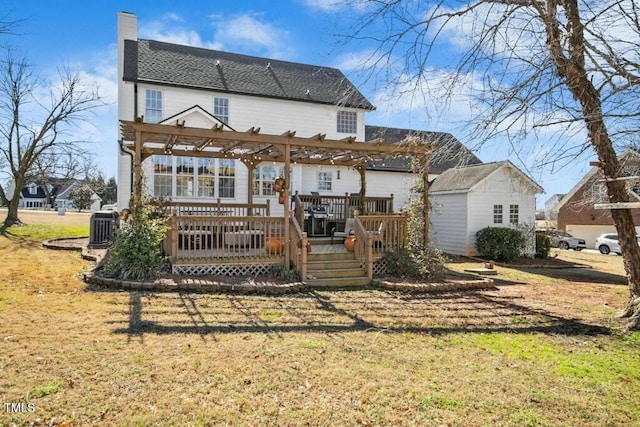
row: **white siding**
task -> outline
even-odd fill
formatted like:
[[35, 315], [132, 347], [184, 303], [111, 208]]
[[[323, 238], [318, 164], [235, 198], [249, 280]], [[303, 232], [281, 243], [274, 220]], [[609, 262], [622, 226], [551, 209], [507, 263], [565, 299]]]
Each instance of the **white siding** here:
[[[469, 255], [477, 255], [475, 248], [475, 235], [479, 230], [488, 226], [514, 228], [510, 223], [510, 205], [519, 205], [519, 224], [535, 226], [535, 194], [531, 188], [523, 183], [518, 177], [510, 174], [508, 169], [503, 167], [478, 184], [469, 194], [469, 200], [470, 212], [468, 226]], [[503, 205], [503, 224], [493, 224], [493, 205]], [[535, 252], [535, 242], [528, 242], [529, 251], [531, 251], [531, 243]]]
[[[262, 133], [271, 134], [280, 134], [289, 130], [296, 131], [297, 136], [308, 137], [321, 133], [325, 133], [328, 139], [340, 139], [350, 135], [336, 132], [337, 110], [342, 109], [336, 106], [233, 94], [145, 84], [140, 84], [138, 91], [138, 107], [141, 115], [144, 110], [146, 89], [161, 90], [163, 95], [163, 120], [197, 105], [213, 115], [213, 103], [214, 97], [221, 97], [229, 99], [229, 126], [237, 131], [244, 131], [252, 127], [260, 127]], [[358, 131], [356, 138], [360, 141], [364, 140], [364, 110], [348, 109], [358, 112]], [[198, 122], [190, 123], [187, 119], [186, 126], [200, 127]]]
[[467, 196], [464, 192], [455, 194], [431, 195], [431, 203], [432, 207], [430, 216], [431, 222], [430, 239], [433, 246], [440, 249], [446, 253], [460, 255], [467, 255]]

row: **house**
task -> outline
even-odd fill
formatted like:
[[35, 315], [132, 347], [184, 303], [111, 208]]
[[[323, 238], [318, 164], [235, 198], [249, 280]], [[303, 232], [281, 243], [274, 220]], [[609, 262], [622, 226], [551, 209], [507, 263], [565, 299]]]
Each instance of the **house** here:
[[[251, 129], [262, 134], [280, 135], [292, 131], [298, 137], [319, 137], [334, 140], [350, 138], [356, 141], [365, 141], [364, 116], [373, 106], [344, 75], [339, 69], [274, 60], [137, 38], [137, 16], [122, 12], [118, 16], [119, 70], [119, 120], [141, 119], [146, 123], [175, 124], [197, 128], [245, 131]], [[276, 197], [272, 182], [283, 173], [283, 163], [263, 162], [255, 166], [255, 182], [249, 182], [249, 169], [237, 159], [204, 159], [196, 157], [172, 156], [168, 155], [147, 156], [144, 165], [147, 193], [184, 201], [247, 201], [249, 193], [257, 204]], [[303, 169], [301, 165], [292, 165], [290, 190], [307, 193], [313, 191], [329, 195], [342, 195], [358, 190], [359, 174], [352, 168], [332, 166], [328, 163]], [[132, 155], [123, 150], [119, 156], [118, 189], [118, 206], [127, 208], [132, 192]], [[274, 205], [273, 215], [282, 215], [282, 207]]]
[[[20, 195], [19, 208], [60, 209], [60, 208], [69, 209], [74, 209], [76, 208], [69, 198], [70, 194], [76, 189], [83, 185], [82, 181], [75, 180], [50, 178], [44, 183], [37, 181], [32, 181], [22, 189]], [[91, 210], [95, 211], [100, 209], [101, 199], [94, 191], [91, 200], [92, 198]], [[52, 204], [51, 200], [56, 200]]]
[[[289, 265], [289, 256], [294, 257], [296, 265], [305, 265], [306, 237], [329, 236], [357, 212], [369, 214], [360, 218], [358, 246], [368, 241], [365, 233], [383, 229], [385, 241], [374, 249], [398, 247], [406, 242], [406, 218], [389, 215], [400, 212], [416, 177], [409, 171], [412, 158], [429, 163], [429, 171], [419, 177], [430, 180], [452, 166], [474, 165], [481, 162], [450, 134], [365, 126], [365, 115], [375, 108], [339, 69], [275, 60], [138, 38], [136, 15], [118, 13], [118, 110], [121, 139], [118, 166], [118, 207], [127, 208], [131, 197], [140, 199], [142, 192], [170, 200], [175, 218], [167, 247], [170, 258], [189, 265], [180, 271], [216, 272], [232, 267], [211, 264], [229, 264], [228, 258], [250, 260], [253, 274], [281, 254], [264, 250], [267, 240], [275, 236], [290, 244], [284, 246], [284, 265]], [[370, 257], [364, 246], [355, 247], [356, 257]], [[419, 144], [406, 143], [406, 136], [417, 136]], [[289, 224], [291, 208], [295, 210], [297, 222]], [[373, 249], [373, 258], [383, 255]]]
[[[560, 202], [558, 206], [558, 229], [584, 239], [588, 248], [594, 248], [595, 240], [602, 233], [617, 233], [609, 209], [595, 209], [594, 205], [598, 203], [604, 203], [608, 201], [605, 184], [602, 180], [602, 173], [599, 167], [593, 166]], [[620, 155], [619, 160], [625, 170], [623, 175], [632, 176], [640, 176], [640, 154], [634, 150], [628, 150]], [[634, 224], [636, 224], [636, 231], [640, 233], [640, 210], [634, 209], [633, 214]], [[628, 180], [628, 191], [637, 190], [638, 180]]]
[[548, 221], [556, 221], [558, 216], [558, 207], [563, 198], [564, 198], [565, 194], [554, 194], [545, 201], [544, 212], [544, 219]]
[[[392, 145], [411, 135], [436, 143], [436, 149], [430, 160], [431, 178], [452, 166], [479, 163], [479, 159], [450, 134], [378, 127], [365, 125], [365, 114], [375, 108], [340, 71], [334, 68], [288, 62], [148, 40], [138, 39], [136, 16], [122, 12], [118, 16], [119, 41], [119, 120], [141, 119], [145, 122], [211, 129], [216, 126], [229, 131], [259, 129], [259, 133], [279, 135], [293, 130], [296, 136], [309, 137], [320, 135], [325, 139], [365, 141], [382, 140]], [[166, 155], [150, 155], [143, 163], [147, 194], [183, 201], [212, 201], [245, 202], [249, 196], [257, 203], [277, 199], [272, 182], [283, 173], [283, 163], [262, 162], [251, 171], [236, 159], [203, 160], [195, 157], [170, 156]], [[360, 192], [360, 174], [354, 167], [336, 166], [326, 161], [324, 165], [292, 165], [290, 192], [336, 196]], [[385, 161], [371, 161], [367, 167], [367, 196], [394, 197], [393, 209], [398, 212], [404, 204], [416, 174], [410, 174], [410, 162], [403, 156]], [[119, 157], [118, 188], [118, 206], [127, 208], [132, 192], [132, 154], [122, 150]], [[282, 215], [282, 207], [274, 204], [271, 211], [272, 215]], [[254, 175], [253, 182], [249, 182], [250, 171]]]
[[[508, 161], [469, 165], [465, 167], [448, 169], [435, 179], [429, 190], [432, 205], [431, 222], [431, 238], [435, 246], [449, 254], [471, 256], [478, 255], [475, 246], [475, 235], [479, 230], [488, 226], [497, 227], [512, 227], [527, 230], [534, 228], [535, 216], [535, 195], [544, 191], [537, 183]], [[533, 233], [524, 233], [529, 238], [526, 254], [532, 256], [535, 252], [535, 242]]]

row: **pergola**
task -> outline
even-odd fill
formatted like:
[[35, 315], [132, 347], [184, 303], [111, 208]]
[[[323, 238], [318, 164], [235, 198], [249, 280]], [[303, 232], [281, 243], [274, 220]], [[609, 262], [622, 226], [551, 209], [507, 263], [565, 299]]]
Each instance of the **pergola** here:
[[[120, 126], [124, 145], [134, 153], [134, 171], [133, 200], [135, 205], [140, 202], [142, 193], [142, 161], [152, 155], [167, 155], [197, 157], [239, 159], [248, 169], [250, 182], [253, 182], [253, 172], [255, 167], [263, 161], [284, 163], [284, 200], [289, 200], [289, 188], [291, 164], [335, 165], [352, 167], [360, 173], [361, 179], [360, 197], [364, 200], [366, 192], [366, 166], [373, 161], [381, 161], [402, 156], [410, 156], [419, 158], [424, 166], [422, 176], [425, 190], [428, 182], [428, 157], [434, 145], [430, 142], [410, 139], [392, 144], [379, 140], [367, 142], [356, 142], [353, 136], [338, 140], [327, 139], [325, 134], [318, 134], [312, 137], [297, 137], [295, 131], [288, 131], [280, 135], [266, 134], [260, 133], [260, 128], [253, 127], [245, 132], [223, 130], [223, 125], [217, 125], [210, 129], [185, 126], [185, 121], [176, 121], [175, 125], [163, 124], [153, 124], [135, 121], [121, 121]], [[427, 190], [424, 194], [425, 217], [424, 236], [427, 243], [429, 220]], [[289, 204], [284, 202], [284, 217], [289, 218]], [[249, 190], [247, 203], [253, 203], [253, 193]]]

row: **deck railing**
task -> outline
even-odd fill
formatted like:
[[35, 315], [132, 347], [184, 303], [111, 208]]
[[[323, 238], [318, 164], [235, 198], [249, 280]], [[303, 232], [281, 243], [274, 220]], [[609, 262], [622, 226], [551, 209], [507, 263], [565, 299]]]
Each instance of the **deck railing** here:
[[[352, 217], [354, 210], [363, 211], [360, 207], [360, 195], [346, 193], [342, 196], [296, 194], [299, 198], [302, 204], [303, 209], [307, 210], [312, 206], [324, 206], [333, 219], [339, 222], [343, 222], [348, 218]], [[365, 212], [370, 213], [393, 213], [393, 194], [388, 197], [365, 197]]]
[[201, 216], [270, 216], [270, 202], [268, 199], [265, 204], [224, 203], [218, 198], [216, 203], [192, 202], [176, 202], [174, 201], [166, 203], [166, 210], [169, 216], [184, 216], [188, 215]]
[[368, 278], [373, 278], [373, 261], [382, 257], [386, 251], [398, 250], [406, 247], [408, 239], [407, 228], [407, 216], [403, 214], [377, 215], [358, 215], [356, 212], [355, 221], [355, 244], [354, 249], [356, 258], [362, 261], [366, 267]]
[[303, 231], [294, 214], [292, 213], [289, 221], [290, 233], [290, 252], [292, 255], [292, 260], [295, 266], [297, 272], [302, 280], [306, 280], [307, 274], [308, 251], [310, 248], [306, 232]]
[[210, 262], [222, 262], [233, 259], [245, 261], [275, 261], [281, 259], [284, 249], [284, 221], [283, 217], [253, 216], [229, 216], [179, 215], [169, 218], [170, 230], [165, 240], [164, 248], [174, 263], [203, 261]]

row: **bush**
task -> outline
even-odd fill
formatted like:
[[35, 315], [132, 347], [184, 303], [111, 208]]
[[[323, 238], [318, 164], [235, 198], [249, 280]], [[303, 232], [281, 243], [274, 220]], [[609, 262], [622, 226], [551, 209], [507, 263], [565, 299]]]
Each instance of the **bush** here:
[[119, 228], [101, 267], [103, 276], [127, 280], [143, 280], [156, 277], [159, 273], [165, 261], [161, 253], [161, 245], [168, 229], [163, 218], [153, 206], [145, 204], [132, 208], [130, 219], [122, 222]]
[[486, 227], [476, 233], [476, 239], [475, 246], [482, 257], [492, 260], [510, 262], [521, 256], [526, 246], [525, 236], [522, 231], [510, 228], [494, 227]]
[[383, 259], [386, 264], [387, 272], [392, 276], [425, 279], [432, 281], [438, 280], [442, 278], [446, 271], [445, 265], [447, 261], [443, 253], [437, 249], [431, 249], [415, 251], [411, 251], [404, 249], [397, 251], [390, 251], [385, 253]]
[[551, 247], [551, 240], [547, 234], [541, 233], [536, 233], [536, 253], [534, 257], [544, 259], [548, 258], [550, 253]]

